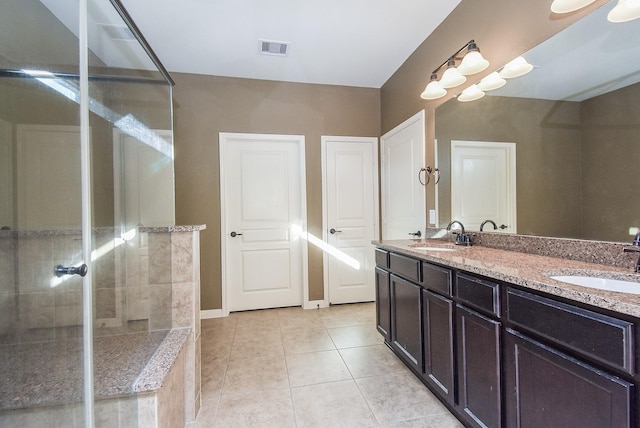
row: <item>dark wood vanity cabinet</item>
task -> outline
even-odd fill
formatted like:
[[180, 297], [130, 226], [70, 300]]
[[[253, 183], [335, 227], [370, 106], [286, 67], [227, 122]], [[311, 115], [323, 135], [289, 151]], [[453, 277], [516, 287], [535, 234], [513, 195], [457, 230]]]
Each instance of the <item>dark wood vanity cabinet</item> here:
[[386, 341], [391, 341], [391, 309], [390, 286], [390, 276], [389, 272], [376, 266], [375, 271], [376, 310], [376, 318], [377, 330], [382, 334]]
[[389, 251], [376, 257], [376, 274], [378, 329], [392, 349], [453, 412], [466, 426], [503, 428], [518, 427], [640, 427], [640, 396], [636, 385], [640, 380], [636, 348], [640, 338], [637, 319], [575, 303], [542, 293]]
[[423, 345], [424, 365], [422, 373], [422, 378], [448, 402], [453, 405], [455, 396], [454, 391], [454, 344], [453, 319], [454, 305], [451, 299], [423, 289], [422, 294], [423, 318]]
[[390, 278], [391, 302], [391, 345], [399, 356], [405, 360], [405, 362], [417, 372], [422, 370], [421, 304], [421, 289], [419, 285], [408, 281], [391, 273]]
[[537, 427], [554, 428], [577, 427], [585, 428], [630, 427], [636, 426], [632, 420], [632, 399], [633, 395], [631, 383], [592, 367], [553, 348], [545, 345], [515, 331], [508, 329], [505, 335], [505, 389], [510, 392], [505, 394], [506, 416], [506, 427]]

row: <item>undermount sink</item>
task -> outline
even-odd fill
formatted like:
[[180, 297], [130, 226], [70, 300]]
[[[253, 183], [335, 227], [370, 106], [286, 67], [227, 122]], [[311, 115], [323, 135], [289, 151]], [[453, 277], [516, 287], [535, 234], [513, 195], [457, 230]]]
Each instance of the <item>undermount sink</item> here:
[[571, 284], [590, 288], [635, 294], [640, 294], [640, 283], [638, 282], [605, 278], [580, 275], [559, 275], [555, 276], [550, 276], [550, 278], [563, 282]]
[[456, 251], [458, 249], [449, 244], [437, 244], [422, 243], [409, 246], [412, 248], [429, 251], [433, 251], [448, 252]]

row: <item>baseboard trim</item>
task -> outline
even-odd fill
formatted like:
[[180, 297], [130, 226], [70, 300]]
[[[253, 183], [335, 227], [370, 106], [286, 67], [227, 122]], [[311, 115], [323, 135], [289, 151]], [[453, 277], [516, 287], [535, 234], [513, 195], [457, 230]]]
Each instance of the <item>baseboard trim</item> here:
[[215, 309], [211, 310], [201, 310], [200, 313], [200, 319], [205, 319], [220, 318], [228, 316], [226, 315], [225, 315], [222, 309]]

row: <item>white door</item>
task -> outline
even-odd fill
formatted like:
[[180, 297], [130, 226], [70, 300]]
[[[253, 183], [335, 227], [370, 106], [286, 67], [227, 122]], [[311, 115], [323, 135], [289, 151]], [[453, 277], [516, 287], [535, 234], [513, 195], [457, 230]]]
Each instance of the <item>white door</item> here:
[[324, 230], [323, 239], [328, 244], [323, 254], [325, 277], [325, 290], [328, 290], [329, 303], [335, 304], [373, 301], [375, 297], [374, 271], [375, 263], [374, 247], [370, 244], [372, 240], [377, 239], [377, 214], [378, 210], [377, 191], [377, 138], [337, 137], [322, 137]]
[[426, 222], [425, 187], [420, 181], [420, 176], [425, 160], [425, 130], [424, 109], [381, 137], [381, 177], [382, 185], [381, 189], [382, 207], [382, 239], [407, 239], [417, 237], [413, 233], [424, 233]]
[[304, 157], [304, 136], [294, 136], [220, 133], [223, 282], [223, 312], [289, 306], [301, 306], [307, 282], [306, 227], [306, 209]]
[[[467, 230], [479, 230], [481, 223], [486, 219], [492, 220], [500, 227], [497, 231], [517, 233], [516, 216], [516, 148], [514, 143], [477, 142], [471, 141], [455, 141], [451, 141], [452, 200], [452, 219], [462, 222]], [[488, 223], [486, 231], [493, 231], [493, 226]]]

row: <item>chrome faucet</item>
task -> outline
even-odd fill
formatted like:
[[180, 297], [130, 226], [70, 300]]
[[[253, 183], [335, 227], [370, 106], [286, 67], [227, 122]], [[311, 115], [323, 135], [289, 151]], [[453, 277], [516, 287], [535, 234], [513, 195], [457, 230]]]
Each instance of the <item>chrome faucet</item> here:
[[471, 246], [471, 235], [465, 233], [465, 229], [463, 224], [459, 221], [455, 220], [448, 224], [446, 231], [449, 232], [451, 231], [451, 227], [455, 224], [459, 224], [461, 231], [459, 232], [451, 232], [456, 234], [456, 239], [455, 244], [458, 245]]
[[493, 229], [495, 230], [499, 229], [498, 228], [496, 224], [493, 220], [488, 219], [484, 221], [483, 221], [480, 226], [480, 230], [482, 233], [483, 229], [483, 228], [486, 223], [490, 223], [493, 225]]
[[[640, 230], [636, 235], [632, 244], [632, 247], [628, 247], [623, 249], [624, 252], [631, 252], [640, 253]], [[636, 273], [640, 273], [640, 255], [636, 264], [635, 271]]]

